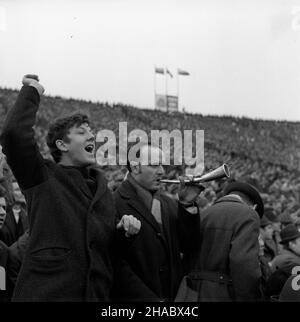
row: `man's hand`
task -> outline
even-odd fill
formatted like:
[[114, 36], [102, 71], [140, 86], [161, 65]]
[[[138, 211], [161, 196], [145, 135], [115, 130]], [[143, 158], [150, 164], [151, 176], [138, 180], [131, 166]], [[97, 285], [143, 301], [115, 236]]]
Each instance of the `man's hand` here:
[[124, 229], [126, 238], [127, 237], [130, 237], [137, 234], [140, 230], [141, 226], [141, 222], [133, 216], [131, 215], [123, 215], [120, 221], [117, 225], [116, 227], [119, 231], [119, 229]]
[[31, 74], [27, 74], [23, 77], [22, 82], [24, 86], [31, 86], [36, 88], [40, 96], [44, 93], [45, 89], [44, 88], [39, 82], [39, 77], [36, 75]]
[[179, 203], [180, 202], [182, 202], [184, 204], [188, 204], [194, 202], [197, 197], [205, 188], [204, 186], [198, 183], [192, 184], [186, 184], [184, 180], [188, 178], [184, 177], [180, 176], [182, 177], [179, 177], [180, 183], [178, 194]]

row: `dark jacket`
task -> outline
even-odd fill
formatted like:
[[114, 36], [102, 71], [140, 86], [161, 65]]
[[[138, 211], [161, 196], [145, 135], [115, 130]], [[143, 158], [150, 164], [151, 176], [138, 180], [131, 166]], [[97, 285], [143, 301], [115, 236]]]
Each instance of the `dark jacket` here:
[[288, 273], [288, 274], [292, 274], [292, 269], [296, 266], [300, 266], [300, 256], [287, 249], [283, 249], [281, 254], [275, 257], [271, 263], [271, 267], [273, 271], [280, 269], [281, 269]]
[[0, 231], [0, 240], [2, 240], [7, 246], [11, 246], [12, 244], [18, 240], [18, 238], [22, 236], [28, 228], [28, 219], [26, 214], [24, 210], [22, 208], [19, 214], [19, 219], [18, 223], [17, 223], [11, 207], [9, 207], [7, 213], [2, 229]]
[[216, 201], [215, 204], [205, 210], [202, 214], [200, 241], [198, 254], [195, 258], [194, 269], [195, 273], [191, 274], [193, 278], [193, 288], [198, 291], [199, 295], [198, 301], [248, 301], [260, 299], [260, 283], [261, 273], [259, 261], [259, 245], [258, 241], [259, 229], [259, 218], [257, 213], [241, 201], [233, 196], [225, 196]]
[[161, 195], [162, 230], [152, 214], [137, 196], [134, 186], [126, 179], [114, 194], [117, 210], [118, 217], [122, 217], [125, 214], [134, 216], [141, 221], [141, 229], [135, 240], [124, 254], [116, 269], [116, 296], [119, 300], [128, 301], [150, 301], [173, 300], [176, 295], [180, 281], [184, 274], [181, 255], [191, 252], [198, 243], [200, 228], [200, 219], [199, 214], [190, 214], [181, 206], [178, 207], [177, 202], [169, 197]]
[[13, 172], [26, 199], [27, 204], [30, 229], [30, 236], [29, 243], [14, 293], [14, 300], [29, 301], [29, 300], [60, 301], [109, 300], [113, 277], [112, 254], [115, 231], [115, 211], [111, 194], [108, 189], [106, 181], [98, 168], [94, 167], [88, 168], [89, 176], [96, 181], [97, 187], [95, 195], [93, 195], [80, 171], [73, 167], [65, 167], [42, 158], [35, 141], [33, 129], [40, 99], [38, 92], [34, 87], [24, 86], [21, 90], [15, 105], [8, 114], [1, 137], [1, 143], [9, 165]]
[[268, 239], [264, 240], [264, 256], [268, 262], [270, 262], [272, 261], [274, 257], [278, 255], [278, 251], [277, 246], [275, 240], [271, 239]]

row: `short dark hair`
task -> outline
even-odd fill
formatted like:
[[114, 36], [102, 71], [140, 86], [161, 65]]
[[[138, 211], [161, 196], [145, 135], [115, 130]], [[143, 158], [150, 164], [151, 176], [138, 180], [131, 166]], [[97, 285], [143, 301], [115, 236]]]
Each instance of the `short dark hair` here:
[[88, 116], [83, 114], [78, 113], [73, 115], [66, 117], [58, 119], [52, 124], [50, 125], [46, 140], [51, 154], [53, 158], [56, 163], [60, 161], [62, 155], [61, 151], [57, 148], [56, 144], [56, 140], [63, 140], [68, 142], [68, 135], [71, 128], [75, 126], [79, 127], [81, 124], [85, 123], [89, 124]]

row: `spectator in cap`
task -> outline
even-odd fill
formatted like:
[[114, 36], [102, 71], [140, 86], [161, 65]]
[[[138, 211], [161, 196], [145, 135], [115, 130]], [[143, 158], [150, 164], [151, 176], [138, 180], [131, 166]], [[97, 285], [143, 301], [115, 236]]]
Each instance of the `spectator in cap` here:
[[281, 229], [285, 228], [288, 225], [292, 223], [293, 223], [293, 222], [289, 213], [287, 212], [283, 213], [280, 217]]
[[278, 269], [284, 269], [287, 273], [291, 274], [294, 266], [300, 266], [300, 233], [297, 228], [294, 224], [290, 224], [284, 228], [281, 232], [281, 244], [283, 245], [283, 249], [281, 254], [275, 257], [271, 264], [272, 270], [274, 271]]
[[264, 215], [261, 219], [260, 222], [260, 233], [264, 242], [264, 257], [266, 258], [267, 262], [271, 262], [272, 259], [278, 254], [278, 250], [275, 242], [273, 238], [274, 229], [273, 224], [268, 218], [268, 217]]
[[295, 226], [299, 229], [300, 229], [300, 210], [299, 206], [294, 206], [293, 209], [290, 214], [291, 219]]
[[251, 301], [261, 299], [261, 295], [260, 284], [262, 275], [259, 260], [259, 245], [258, 241], [259, 233], [259, 218], [262, 217], [264, 210], [263, 202], [259, 193], [254, 187], [246, 183], [240, 182], [232, 182], [224, 189], [224, 196], [219, 199], [202, 213], [200, 241], [198, 252], [193, 261], [193, 269], [189, 276], [192, 288], [198, 291], [198, 301]]
[[258, 238], [259, 244], [259, 261], [262, 274], [261, 283], [261, 288], [262, 294], [264, 297], [264, 299], [267, 299], [266, 295], [265, 297], [266, 292], [266, 288], [267, 282], [272, 272], [268, 261], [267, 260], [264, 255], [264, 251], [265, 247], [263, 238], [262, 237], [260, 233]]
[[282, 248], [282, 246], [280, 243], [281, 239], [280, 238], [281, 225], [280, 221], [278, 217], [273, 210], [274, 209], [269, 207], [266, 209], [265, 207], [264, 216], [265, 216], [272, 222], [273, 228], [273, 234], [272, 238], [274, 241], [276, 246], [277, 254], [281, 252]]
[[292, 268], [299, 262], [300, 264], [300, 257], [294, 253], [291, 249], [294, 248], [293, 243], [289, 246], [289, 242], [293, 240], [290, 239], [298, 235], [296, 227], [291, 223], [291, 219], [288, 213], [285, 213], [281, 218], [280, 222], [286, 224], [280, 233], [280, 241], [282, 248], [279, 255], [275, 257], [271, 264], [272, 273], [266, 284], [265, 293], [268, 298], [278, 298], [281, 291], [285, 283], [291, 274]]

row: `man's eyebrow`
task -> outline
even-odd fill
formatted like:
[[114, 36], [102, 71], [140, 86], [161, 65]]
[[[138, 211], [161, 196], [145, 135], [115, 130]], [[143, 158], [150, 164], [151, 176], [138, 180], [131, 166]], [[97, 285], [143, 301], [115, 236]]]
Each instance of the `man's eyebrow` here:
[[86, 130], [87, 128], [81, 124], [81, 125], [77, 127], [77, 129], [81, 129]]

